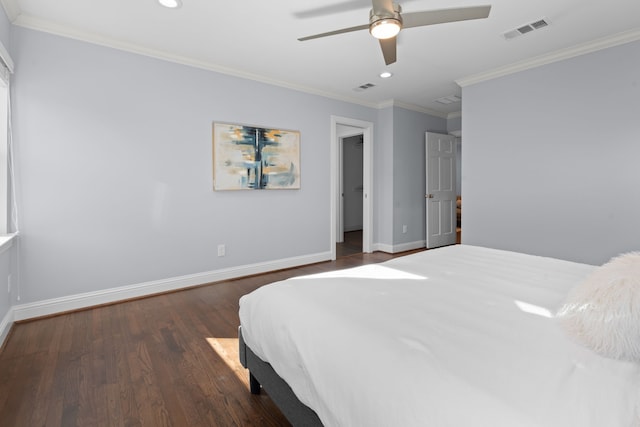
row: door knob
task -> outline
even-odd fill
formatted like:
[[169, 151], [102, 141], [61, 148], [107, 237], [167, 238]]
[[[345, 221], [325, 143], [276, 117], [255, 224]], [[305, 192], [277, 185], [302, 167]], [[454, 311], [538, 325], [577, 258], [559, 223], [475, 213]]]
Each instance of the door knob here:
[[425, 198], [432, 198], [434, 197], [433, 194], [429, 194], [425, 195]]

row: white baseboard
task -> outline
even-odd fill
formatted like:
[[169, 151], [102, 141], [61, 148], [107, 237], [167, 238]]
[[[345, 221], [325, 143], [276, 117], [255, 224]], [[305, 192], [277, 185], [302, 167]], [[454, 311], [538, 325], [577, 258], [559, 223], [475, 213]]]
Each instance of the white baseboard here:
[[394, 245], [395, 253], [413, 250], [417, 249], [421, 249], [425, 248], [426, 244], [426, 241], [422, 240], [418, 241]]
[[[10, 311], [11, 317], [6, 321], [10, 324], [14, 321], [19, 321], [81, 309], [93, 306], [111, 303], [190, 287], [213, 282], [257, 274], [331, 260], [331, 252], [317, 254], [236, 267], [148, 282], [115, 288], [34, 302], [13, 306]], [[0, 329], [0, 334], [4, 330]]]
[[10, 308], [5, 316], [0, 323], [0, 349], [5, 341], [8, 335], [13, 324], [14, 315], [13, 308]]
[[376, 244], [372, 244], [372, 250], [375, 251], [380, 251], [388, 253], [393, 253], [393, 247], [394, 246], [380, 243], [374, 243]]
[[407, 251], [417, 249], [425, 248], [426, 243], [423, 239], [423, 241], [419, 241], [400, 244], [395, 245], [391, 245], [379, 243], [374, 245], [373, 249], [384, 252], [393, 254]]

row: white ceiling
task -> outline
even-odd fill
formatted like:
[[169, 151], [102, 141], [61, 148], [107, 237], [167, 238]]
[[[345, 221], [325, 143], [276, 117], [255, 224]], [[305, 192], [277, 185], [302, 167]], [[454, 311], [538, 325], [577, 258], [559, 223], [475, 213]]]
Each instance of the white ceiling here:
[[[378, 43], [366, 30], [303, 42], [297, 41], [299, 37], [367, 23], [371, 0], [227, 0], [184, 0], [180, 9], [166, 9], [153, 0], [0, 0], [10, 19], [14, 24], [214, 70], [277, 84], [376, 107], [394, 104], [438, 114], [443, 117], [454, 116], [460, 109], [460, 103], [445, 105], [434, 102], [437, 98], [460, 93], [458, 82], [462, 85], [599, 48], [640, 39], [640, 0], [400, 0], [404, 12], [492, 4], [489, 19], [444, 24], [403, 30], [399, 36], [397, 63], [385, 67]], [[506, 41], [503, 33], [542, 18], [549, 20], [549, 27]], [[380, 72], [387, 69], [394, 73], [393, 78], [384, 80], [378, 77]], [[352, 89], [367, 83], [376, 84], [373, 88], [359, 92]]]

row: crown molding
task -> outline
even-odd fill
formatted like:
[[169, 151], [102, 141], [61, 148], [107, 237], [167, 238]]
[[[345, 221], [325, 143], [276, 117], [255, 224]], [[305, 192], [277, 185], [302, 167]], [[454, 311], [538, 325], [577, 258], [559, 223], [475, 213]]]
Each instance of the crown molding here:
[[[305, 86], [293, 84], [285, 81], [274, 79], [240, 70], [222, 66], [206, 61], [202, 61], [160, 50], [153, 49], [96, 34], [27, 15], [21, 14], [13, 21], [14, 25], [63, 37], [111, 48], [157, 59], [206, 70], [281, 87], [301, 92], [375, 109], [379, 108], [377, 103], [368, 102], [355, 98], [347, 97]], [[0, 0], [2, 2], [11, 0]]]
[[392, 107], [394, 106], [394, 100], [392, 99], [388, 99], [390, 100], [381, 101], [383, 102], [378, 103], [377, 107], [378, 109], [382, 109]]
[[380, 109], [392, 107], [397, 107], [413, 111], [422, 113], [441, 118], [449, 118], [447, 113], [440, 112], [419, 106], [412, 104], [390, 99], [377, 104], [377, 108]]
[[394, 101], [394, 106], [414, 111], [419, 112], [437, 117], [442, 118], [447, 118], [447, 113], [445, 113], [430, 109], [422, 107], [412, 104], [406, 103], [399, 101]]
[[[179, 64], [255, 81], [327, 98], [375, 109], [381, 109], [394, 106], [442, 118], [448, 118], [447, 114], [415, 105], [396, 101], [392, 99], [378, 103], [364, 101], [359, 99], [328, 92], [305, 86], [293, 84], [288, 82], [218, 65], [210, 62], [196, 60], [192, 58], [178, 55], [169, 52], [147, 48], [139, 45], [103, 36], [20, 13], [18, 9], [16, 17], [11, 21], [14, 25], [59, 36], [145, 56]], [[12, 7], [16, 4], [16, 0], [0, 0], [5, 7]]]
[[635, 29], [578, 45], [550, 53], [514, 63], [485, 72], [462, 78], [455, 81], [459, 86], [463, 87], [515, 73], [586, 54], [627, 43], [640, 40], [640, 29]]
[[21, 13], [21, 10], [18, 4], [18, 0], [0, 0], [0, 4], [1, 4], [9, 20], [13, 23]]

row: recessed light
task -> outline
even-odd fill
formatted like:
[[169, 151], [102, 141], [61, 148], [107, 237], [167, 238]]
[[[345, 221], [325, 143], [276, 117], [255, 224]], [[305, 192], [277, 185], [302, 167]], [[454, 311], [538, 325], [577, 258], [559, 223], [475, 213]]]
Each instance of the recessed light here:
[[379, 77], [384, 79], [392, 77], [393, 75], [392, 73], [388, 71], [383, 71], [385, 72], [380, 73]]
[[159, 4], [165, 7], [170, 8], [178, 8], [182, 5], [181, 0], [158, 0]]

